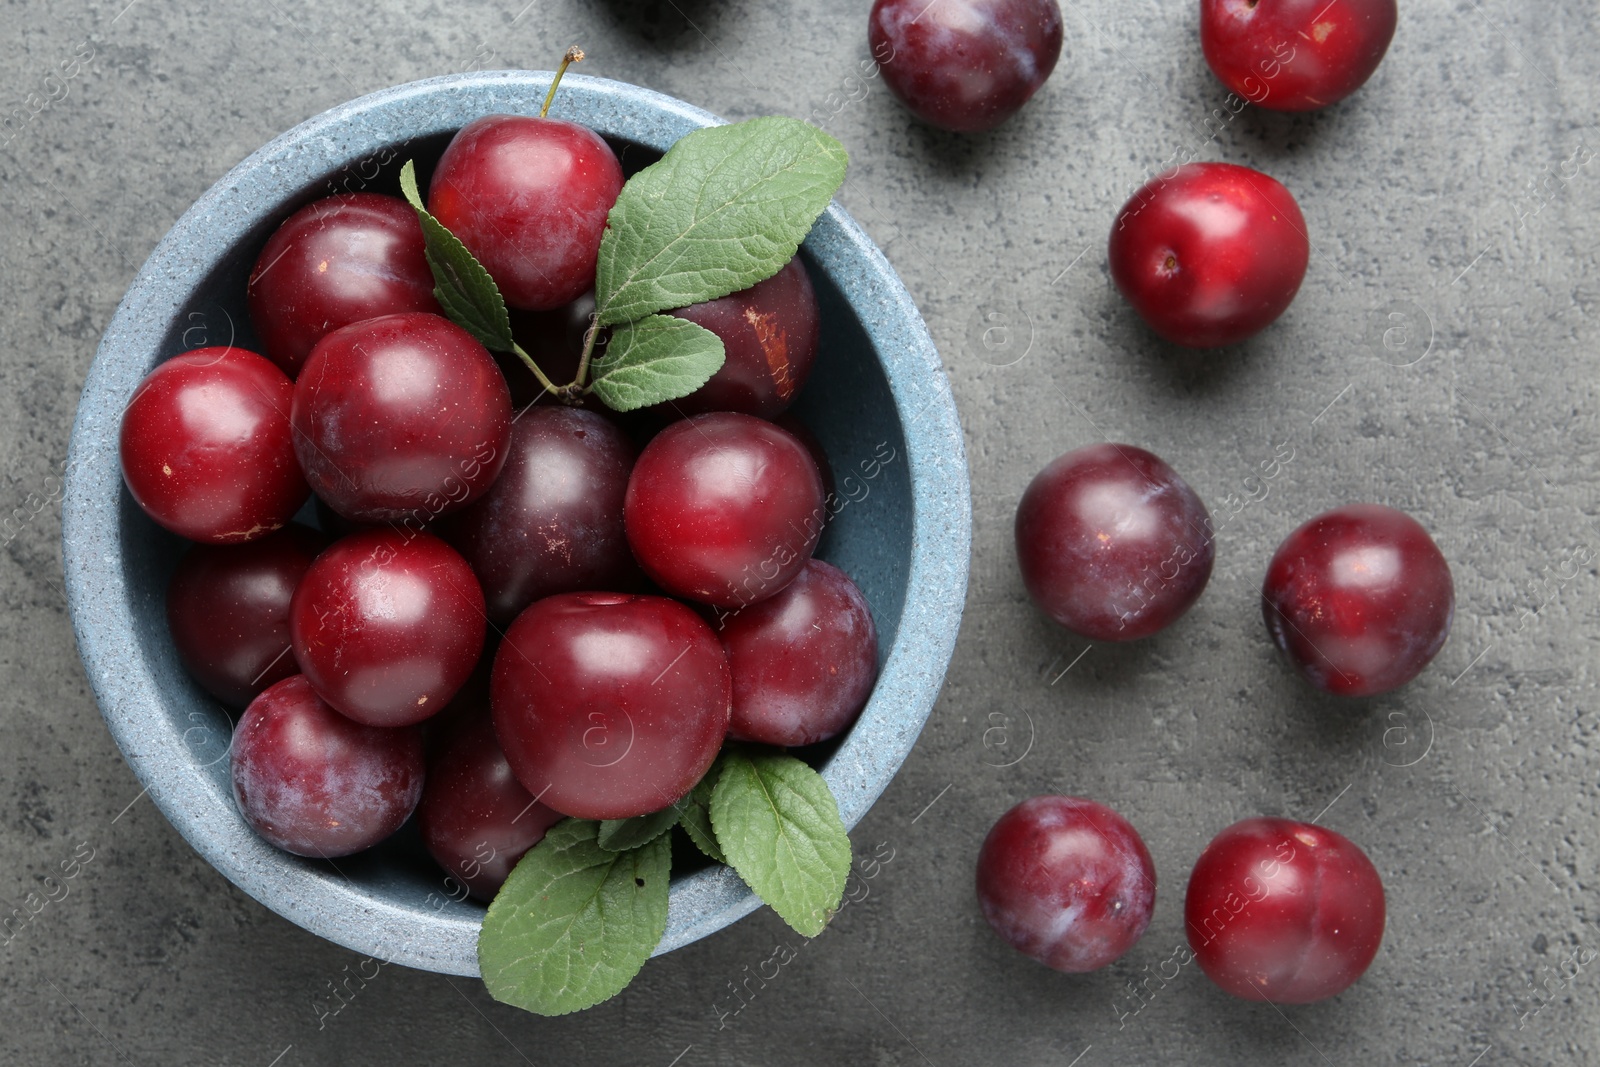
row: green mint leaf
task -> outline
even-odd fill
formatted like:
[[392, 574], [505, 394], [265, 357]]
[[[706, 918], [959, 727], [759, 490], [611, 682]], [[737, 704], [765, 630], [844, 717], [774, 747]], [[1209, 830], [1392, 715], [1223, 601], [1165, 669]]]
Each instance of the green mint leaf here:
[[773, 275], [790, 260], [844, 179], [848, 156], [837, 139], [797, 119], [766, 116], [731, 125], [696, 130], [682, 137], [661, 160], [630, 177], [610, 212], [597, 263], [596, 293], [601, 325], [613, 325], [739, 291]]
[[671, 850], [669, 834], [627, 852], [609, 852], [596, 842], [599, 822], [567, 819], [557, 825], [520, 861], [488, 909], [478, 941], [479, 962], [486, 988], [495, 999], [541, 1015], [554, 1016], [580, 1010], [607, 1000], [627, 986], [660, 941], [666, 927]]
[[675, 806], [670, 806], [660, 811], [631, 818], [601, 821], [596, 840], [601, 848], [614, 852], [622, 852], [650, 843], [673, 826], [678, 821], [678, 812]]
[[499, 351], [511, 351], [513, 343], [509, 318], [504, 300], [494, 280], [462, 242], [427, 211], [418, 192], [413, 161], [408, 160], [400, 173], [400, 184], [405, 197], [417, 214], [425, 238], [425, 257], [436, 284], [434, 295], [449, 319], [464, 328], [486, 347]]
[[687, 796], [680, 800], [676, 806], [679, 824], [697, 847], [712, 860], [719, 863], [728, 862], [717, 842], [711, 820], [711, 801], [713, 792], [723, 766], [719, 759]]
[[611, 408], [624, 412], [685, 396], [699, 388], [723, 365], [725, 354], [723, 343], [715, 334], [694, 323], [672, 316], [652, 315], [613, 329], [603, 357], [593, 364], [593, 391]]
[[737, 873], [778, 915], [800, 934], [809, 937], [819, 935], [840, 905], [851, 864], [851, 847], [833, 795], [820, 775], [800, 760], [783, 754], [730, 749], [723, 754], [724, 767], [712, 794], [711, 817], [718, 844]]

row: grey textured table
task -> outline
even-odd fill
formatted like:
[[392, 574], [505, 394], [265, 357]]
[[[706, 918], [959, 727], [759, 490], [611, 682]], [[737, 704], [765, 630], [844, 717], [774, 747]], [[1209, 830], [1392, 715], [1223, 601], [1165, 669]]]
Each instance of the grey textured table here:
[[[0, 420], [0, 636], [0, 901], [50, 900], [0, 948], [0, 1061], [19, 1064], [622, 1063], [1042, 1063], [1528, 1064], [1600, 1062], [1600, 965], [1594, 896], [1600, 852], [1596, 750], [1600, 247], [1600, 12], [1577, 0], [1535, 9], [1498, 0], [1406, 3], [1391, 53], [1367, 89], [1327, 114], [1229, 113], [1199, 54], [1192, 0], [1068, 10], [1064, 60], [1038, 98], [1000, 132], [961, 139], [917, 126], [874, 79], [854, 80], [867, 56], [863, 0], [466, 3], [266, 4], [17, 0], [0, 10]], [[853, 153], [842, 201], [884, 248], [921, 305], [953, 380], [972, 459], [977, 544], [963, 632], [943, 696], [903, 772], [853, 835], [859, 855], [888, 857], [821, 938], [806, 946], [768, 911], [649, 965], [624, 996], [580, 1016], [544, 1021], [493, 1003], [476, 983], [383, 966], [334, 1014], [316, 1007], [363, 962], [266, 911], [201, 862], [139, 792], [99, 720], [74, 652], [59, 573], [59, 481], [75, 402], [99, 334], [137, 268], [173, 220], [229, 167], [274, 135], [335, 103], [398, 82], [477, 67], [547, 67], [575, 40], [591, 52], [584, 72], [646, 84], [735, 119], [779, 111], [827, 123]], [[1180, 625], [1135, 647], [1087, 647], [1048, 624], [1026, 603], [1012, 558], [1010, 518], [1027, 479], [1060, 451], [1107, 437], [1147, 446], [1173, 463], [1223, 519], [1212, 586]], [[1192, 859], [1224, 824], [1256, 813], [1316, 818], [1362, 843], [1386, 879], [1390, 912], [1384, 947], [1364, 981], [1329, 1004], [1283, 1010], [1226, 999], [1193, 968], [1143, 984], [1182, 941], [1181, 892]], [[1115, 211], [1141, 178], [1184, 149], [1268, 170], [1298, 195], [1316, 249], [1300, 297], [1278, 325], [1240, 349], [1198, 356], [1154, 342], [1108, 284], [1103, 243]], [[1270, 551], [1304, 517], [1354, 499], [1399, 505], [1431, 528], [1455, 570], [1459, 608], [1452, 637], [1430, 670], [1400, 693], [1360, 704], [1316, 697], [1274, 657], [1255, 596]], [[1009, 951], [980, 921], [970, 881], [977, 844], [993, 819], [1017, 800], [1049, 790], [1109, 801], [1140, 827], [1158, 864], [1160, 891], [1150, 934], [1125, 960], [1094, 976], [1059, 976]], [[1280, 449], [1294, 454], [1266, 496], [1233, 512], [1244, 478]]]

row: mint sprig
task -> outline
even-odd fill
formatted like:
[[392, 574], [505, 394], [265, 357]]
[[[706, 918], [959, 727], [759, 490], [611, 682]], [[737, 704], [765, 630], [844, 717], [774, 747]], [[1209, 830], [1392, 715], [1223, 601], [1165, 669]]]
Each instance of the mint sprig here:
[[[628, 179], [608, 216], [597, 265], [595, 311], [575, 379], [557, 386], [514, 340], [505, 301], [493, 279], [461, 241], [427, 211], [416, 185], [414, 161], [407, 161], [400, 175], [402, 191], [419, 218], [438, 302], [445, 314], [488, 348], [516, 354], [555, 397], [573, 403], [590, 391], [614, 410], [627, 411], [683, 397], [699, 388], [722, 366], [726, 355], [717, 336], [685, 320], [657, 314], [743, 290], [777, 273], [793, 256], [845, 177], [847, 154], [836, 138], [792, 118], [766, 117], [687, 133], [656, 162]], [[601, 326], [614, 328], [605, 356], [590, 362]]]
[[495, 999], [546, 1016], [566, 1014], [601, 1003], [626, 988], [659, 942], [666, 928], [671, 850], [668, 834], [624, 852], [607, 851], [596, 841], [600, 823], [570, 818], [556, 825], [518, 864], [488, 909], [478, 941], [479, 964], [486, 987]]
[[719, 336], [691, 321], [667, 315], [654, 314], [613, 329], [604, 356], [595, 362], [594, 393], [612, 409], [625, 412], [691, 394], [712, 377], [725, 361], [725, 348]]
[[459, 239], [427, 211], [418, 192], [413, 161], [407, 160], [400, 173], [400, 185], [405, 198], [417, 214], [425, 239], [425, 259], [435, 279], [434, 296], [449, 318], [465, 329], [484, 346], [495, 350], [511, 351], [514, 346], [507, 307], [496, 284], [488, 272]]
[[601, 848], [614, 852], [626, 851], [650, 843], [669, 830], [678, 820], [678, 811], [673, 805], [660, 811], [630, 818], [601, 821], [595, 840]]
[[840, 905], [851, 864], [851, 848], [835, 800], [822, 776], [802, 761], [784, 754], [731, 748], [723, 754], [724, 766], [711, 797], [711, 819], [719, 846], [740, 877], [797, 932], [808, 937], [819, 935]]
[[708, 857], [717, 863], [725, 863], [726, 859], [716, 839], [710, 815], [711, 798], [722, 767], [720, 758], [689, 794], [676, 805], [679, 815], [679, 824], [694, 844]]
[[763, 900], [799, 934], [816, 937], [840, 907], [852, 859], [850, 842], [827, 784], [815, 770], [790, 755], [746, 745], [729, 745], [691, 793], [662, 811], [632, 818], [602, 821], [567, 819], [555, 826], [522, 858], [490, 906], [478, 938], [479, 963], [488, 991], [498, 1000], [543, 1015], [559, 1015], [596, 1005], [623, 990], [659, 943], [666, 927], [673, 824], [679, 825], [712, 860], [728, 863]]
[[834, 137], [799, 120], [764, 116], [731, 125], [698, 129], [682, 137], [658, 162], [638, 172], [625, 185], [608, 217], [608, 227], [600, 246], [596, 280], [597, 311], [601, 325], [613, 325], [733, 293], [774, 275], [790, 260], [844, 179], [848, 154]]

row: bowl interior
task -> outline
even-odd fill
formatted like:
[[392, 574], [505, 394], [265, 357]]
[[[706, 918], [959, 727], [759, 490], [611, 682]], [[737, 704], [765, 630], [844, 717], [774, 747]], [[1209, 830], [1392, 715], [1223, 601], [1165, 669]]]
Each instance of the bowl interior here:
[[[305, 860], [269, 847], [246, 826], [232, 800], [227, 758], [233, 714], [208, 697], [182, 670], [165, 624], [164, 588], [185, 544], [148, 521], [123, 488], [115, 457], [119, 416], [138, 381], [161, 360], [201, 345], [257, 346], [244, 301], [246, 276], [271, 231], [299, 206], [337, 191], [396, 192], [399, 166], [414, 157], [422, 186], [453, 130], [484, 113], [537, 113], [548, 74], [499, 72], [418, 82], [351, 102], [291, 130], [236, 167], [187, 212], [152, 255], [107, 330], [84, 394], [73, 436], [64, 513], [64, 547], [74, 626], [103, 714], [134, 770], [178, 830], [232, 881], [292, 921], [360, 952], [445, 973], [477, 974], [475, 943], [482, 910], [432, 863], [410, 828], [372, 851], [334, 861]], [[803, 254], [821, 305], [822, 333], [817, 367], [794, 410], [823, 441], [838, 480], [835, 513], [817, 553], [854, 577], [873, 608], [883, 669], [870, 704], [850, 733], [803, 754], [820, 767], [838, 799], [846, 825], [853, 827], [891, 779], [926, 719], [950, 654], [964, 591], [969, 523], [964, 459], [947, 384], [916, 310], [881, 255], [836, 205], [807, 240]], [[716, 119], [656, 93], [602, 80], [568, 76], [554, 111], [606, 135], [630, 172], [646, 165], [683, 133]], [[728, 868], [708, 864], [691, 848], [676, 854], [668, 930], [658, 953], [689, 943], [751, 911], [760, 903]]]

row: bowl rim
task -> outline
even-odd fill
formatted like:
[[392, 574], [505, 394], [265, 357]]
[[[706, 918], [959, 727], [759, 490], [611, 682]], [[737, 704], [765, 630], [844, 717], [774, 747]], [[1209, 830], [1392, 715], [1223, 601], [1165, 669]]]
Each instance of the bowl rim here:
[[[306, 868], [283, 867], [282, 855], [237, 820], [214, 817], [218, 791], [193, 749], [215, 750], [209, 734], [196, 743], [161, 711], [162, 694], [134, 634], [134, 613], [120, 553], [122, 479], [115, 455], [122, 411], [151, 364], [126, 357], [158, 355], [172, 323], [192, 297], [195, 282], [219, 267], [240, 235], [278, 211], [286, 196], [325, 180], [334, 156], [357, 161], [403, 139], [446, 133], [483, 114], [536, 111], [553, 75], [547, 71], [489, 71], [441, 76], [393, 86], [343, 103], [292, 127], [235, 165], [184, 212], [145, 261], [107, 326], [85, 381], [71, 435], [62, 510], [63, 564], [70, 618], [95, 699], [120, 751], [165, 818], [213, 867], [260, 903], [314, 934], [371, 957], [448, 974], [478, 976], [476, 941], [481, 912], [450, 902], [426, 916]], [[837, 202], [832, 202], [804, 245], [856, 313], [887, 379], [905, 441], [912, 511], [912, 555], [900, 622], [863, 720], [877, 707], [896, 707], [897, 717], [879, 716], [870, 742], [855, 729], [823, 768], [847, 829], [855, 826], [896, 775], [930, 714], [952, 656], [965, 598], [971, 537], [970, 487], [961, 430], [948, 377], [914, 301], [880, 250]], [[664, 148], [692, 129], [724, 123], [710, 112], [652, 90], [608, 79], [567, 74], [554, 112], [608, 135]], [[666, 933], [653, 955], [669, 952], [731, 924], [762, 904], [729, 867], [718, 865], [673, 880]]]

